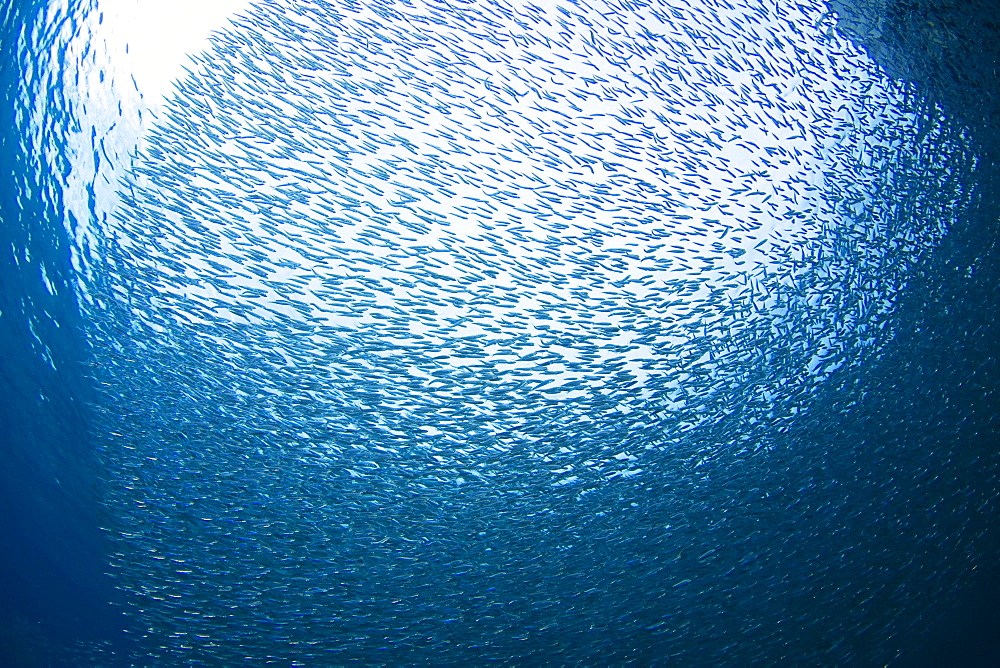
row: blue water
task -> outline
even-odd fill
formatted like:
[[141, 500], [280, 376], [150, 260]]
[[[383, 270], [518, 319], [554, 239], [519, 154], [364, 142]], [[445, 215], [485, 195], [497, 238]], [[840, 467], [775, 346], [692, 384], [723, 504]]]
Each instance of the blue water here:
[[994, 150], [976, 125], [842, 36], [825, 5], [605, 3], [258, 3], [217, 34], [154, 116], [127, 75], [104, 65], [85, 37], [104, 21], [89, 3], [8, 2], [0, 4], [3, 32], [1, 344], [0, 660], [10, 665], [513, 664], [766, 665], [924, 665], [951, 660], [989, 665], [997, 578], [996, 218]]

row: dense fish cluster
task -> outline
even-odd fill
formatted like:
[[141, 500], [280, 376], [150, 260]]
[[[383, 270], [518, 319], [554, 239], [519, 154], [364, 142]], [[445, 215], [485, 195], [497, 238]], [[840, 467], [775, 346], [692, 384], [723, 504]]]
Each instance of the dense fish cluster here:
[[793, 587], [766, 552], [787, 542], [762, 517], [789, 505], [751, 482], [755, 462], [767, 456], [770, 439], [807, 409], [814, 387], [874, 355], [891, 336], [893, 303], [916, 262], [944, 234], [969, 196], [959, 184], [973, 165], [962, 135], [835, 34], [821, 6], [746, 2], [350, 2], [269, 0], [218, 37], [183, 82], [119, 190], [123, 205], [101, 231], [106, 265], [85, 294], [105, 397], [108, 529], [116, 539], [115, 574], [152, 656], [167, 662], [411, 661], [531, 658], [559, 662], [691, 657], [757, 660], [810, 656], [782, 633], [788, 619], [831, 639], [824, 657], [858, 658], [832, 640], [881, 622], [814, 610], [833, 590], [817, 584], [808, 613], [766, 604]]

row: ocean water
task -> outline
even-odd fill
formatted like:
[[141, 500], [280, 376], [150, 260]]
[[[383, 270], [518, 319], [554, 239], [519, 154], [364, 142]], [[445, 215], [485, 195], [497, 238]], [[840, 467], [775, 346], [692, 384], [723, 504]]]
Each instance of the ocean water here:
[[[12, 665], [317, 665], [365, 664], [918, 665], [947, 659], [988, 665], [997, 569], [996, 227], [995, 148], [987, 123], [954, 92], [973, 77], [945, 68], [959, 83], [944, 87], [917, 65], [958, 39], [953, 24], [914, 23], [926, 49], [876, 48], [875, 26], [900, 25], [898, 5], [741, 2], [339, 2], [272, 0], [221, 9], [211, 39], [189, 45], [171, 39], [165, 11], [138, 37], [135, 2], [1, 2], [3, 69], [0, 272], [4, 467], [0, 467], [0, 658]], [[190, 59], [146, 58], [153, 36]]]

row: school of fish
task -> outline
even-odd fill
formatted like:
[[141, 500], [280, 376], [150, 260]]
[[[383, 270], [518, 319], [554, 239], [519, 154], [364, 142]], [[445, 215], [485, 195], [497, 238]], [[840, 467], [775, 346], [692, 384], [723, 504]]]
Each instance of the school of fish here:
[[[506, 660], [569, 663], [639, 660], [762, 660], [810, 656], [781, 633], [767, 587], [783, 587], [765, 553], [782, 541], [761, 518], [770, 495], [751, 480], [774, 435], [807, 411], [815, 388], [871, 358], [892, 336], [892, 309], [914, 267], [947, 231], [972, 195], [961, 184], [975, 161], [962, 131], [837, 34], [821, 3], [644, 0], [460, 1], [264, 0], [214, 40], [181, 82], [117, 190], [122, 204], [100, 227], [102, 272], [93, 272], [84, 298], [101, 384], [106, 527], [114, 542], [114, 574], [148, 655], [166, 663], [264, 664]], [[833, 607], [800, 623], [836, 637], [853, 629]]]

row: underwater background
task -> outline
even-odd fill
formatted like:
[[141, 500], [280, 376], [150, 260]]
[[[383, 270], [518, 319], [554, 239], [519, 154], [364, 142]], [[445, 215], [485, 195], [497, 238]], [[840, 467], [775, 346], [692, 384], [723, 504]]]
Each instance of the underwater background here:
[[987, 2], [920, 2], [346, 2], [271, 0], [248, 5], [216, 30], [159, 99], [124, 64], [135, 56], [107, 2], [0, 0], [0, 180], [0, 665], [606, 664], [673, 665], [998, 665], [999, 649], [997, 262], [998, 11]]

